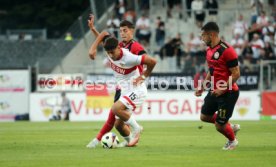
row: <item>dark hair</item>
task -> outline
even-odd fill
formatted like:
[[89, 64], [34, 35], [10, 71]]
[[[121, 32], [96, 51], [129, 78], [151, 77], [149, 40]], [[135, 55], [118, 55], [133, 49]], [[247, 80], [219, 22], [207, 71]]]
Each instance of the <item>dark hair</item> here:
[[122, 20], [120, 23], [120, 27], [124, 27], [125, 26], [129, 28], [134, 29], [135, 27], [133, 23], [127, 20]]
[[104, 44], [104, 48], [106, 51], [110, 51], [113, 50], [118, 46], [119, 42], [115, 37], [111, 37], [107, 38]]
[[208, 31], [206, 32], [213, 31], [219, 33], [219, 29], [218, 25], [214, 22], [209, 22], [205, 24], [201, 29], [203, 31]]

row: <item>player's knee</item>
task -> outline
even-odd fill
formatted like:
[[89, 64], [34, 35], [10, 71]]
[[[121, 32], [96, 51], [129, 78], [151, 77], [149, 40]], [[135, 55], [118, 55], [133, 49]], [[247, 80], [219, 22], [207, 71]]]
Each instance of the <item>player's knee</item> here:
[[205, 120], [204, 116], [200, 115], [200, 120], [204, 122]]
[[205, 115], [201, 114], [200, 116], [200, 120], [204, 122], [209, 122], [209, 118]]

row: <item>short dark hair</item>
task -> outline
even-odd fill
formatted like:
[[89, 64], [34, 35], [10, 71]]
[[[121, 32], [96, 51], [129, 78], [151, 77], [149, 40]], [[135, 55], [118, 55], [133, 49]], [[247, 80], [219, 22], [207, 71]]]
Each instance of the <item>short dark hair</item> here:
[[206, 32], [213, 31], [219, 33], [219, 29], [218, 25], [214, 22], [209, 22], [205, 24], [201, 29], [203, 31], [208, 31]]
[[122, 20], [120, 23], [120, 27], [124, 27], [125, 26], [129, 28], [134, 29], [135, 27], [133, 23], [127, 20]]
[[111, 37], [107, 38], [104, 44], [104, 48], [106, 51], [110, 51], [113, 50], [118, 46], [119, 42], [115, 37]]

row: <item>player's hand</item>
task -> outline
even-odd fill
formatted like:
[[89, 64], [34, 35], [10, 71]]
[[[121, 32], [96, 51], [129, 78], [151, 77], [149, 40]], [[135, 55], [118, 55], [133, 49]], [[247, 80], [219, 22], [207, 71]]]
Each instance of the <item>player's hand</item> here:
[[225, 93], [226, 90], [217, 89], [212, 91], [211, 90], [211, 95], [216, 96], [216, 97], [220, 96]]
[[88, 25], [90, 29], [91, 30], [95, 28], [94, 25], [94, 15], [92, 14], [89, 15]]
[[89, 51], [89, 57], [93, 60], [95, 60], [97, 52], [97, 50], [95, 49], [93, 49]]
[[145, 79], [140, 76], [138, 77], [137, 78], [133, 80], [133, 85], [136, 86], [137, 86], [143, 83]]
[[196, 88], [195, 95], [196, 96], [198, 97], [202, 95], [203, 91], [204, 91], [203, 88]]

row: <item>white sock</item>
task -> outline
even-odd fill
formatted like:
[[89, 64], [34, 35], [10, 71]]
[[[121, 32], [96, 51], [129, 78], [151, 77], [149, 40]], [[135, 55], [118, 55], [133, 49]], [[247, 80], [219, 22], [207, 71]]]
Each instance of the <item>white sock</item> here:
[[131, 137], [130, 135], [129, 135], [130, 136], [123, 137], [129, 144]]
[[129, 121], [128, 119], [125, 123], [128, 125], [130, 125], [133, 130], [134, 131], [135, 131], [139, 130], [140, 126], [139, 125], [133, 117], [132, 114], [129, 119]]

